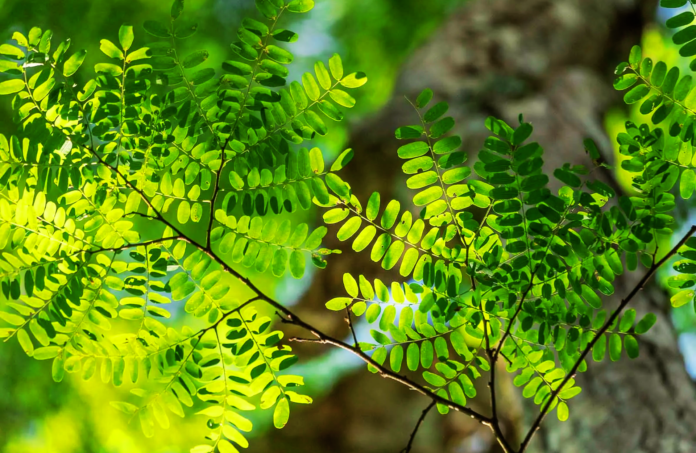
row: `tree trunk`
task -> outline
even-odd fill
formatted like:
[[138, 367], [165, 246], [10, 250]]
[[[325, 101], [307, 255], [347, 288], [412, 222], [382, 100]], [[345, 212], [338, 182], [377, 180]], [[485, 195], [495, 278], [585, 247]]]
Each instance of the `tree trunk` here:
[[[549, 172], [567, 162], [590, 165], [581, 141], [588, 136], [596, 140], [611, 162], [612, 143], [605, 135], [602, 123], [606, 111], [620, 99], [611, 87], [614, 66], [627, 58], [630, 47], [639, 42], [645, 23], [653, 16], [656, 1], [620, 0], [475, 0], [452, 16], [424, 47], [415, 53], [403, 70], [392, 102], [373, 118], [368, 119], [353, 132], [351, 143], [357, 157], [342, 173], [364, 204], [372, 191], [381, 191], [383, 203], [391, 197], [410, 200], [405, 191], [393, 132], [396, 127], [417, 122], [417, 117], [402, 95], [414, 97], [424, 88], [433, 88], [438, 99], [448, 101], [466, 150], [474, 157], [489, 132], [483, 127], [486, 116], [495, 115], [515, 125], [520, 112], [535, 126], [534, 137], [545, 149], [546, 168]], [[691, 379], [686, 372], [669, 315], [669, 302], [666, 294], [654, 286], [643, 291], [631, 304], [640, 314], [650, 310], [658, 315], [658, 324], [641, 339], [641, 357], [633, 361], [624, 356], [618, 363], [589, 363], [589, 370], [578, 378], [584, 391], [570, 403], [571, 417], [567, 423], [557, 423], [552, 413], [530, 447], [535, 452], [648, 452], [671, 453], [696, 451], [696, 397]], [[347, 389], [338, 388], [318, 404], [320, 413], [335, 412], [341, 426], [310, 421], [314, 433], [321, 431], [322, 442], [300, 436], [304, 451], [369, 452], [396, 452], [403, 447], [426, 399], [402, 390], [377, 390], [398, 385], [364, 373], [346, 378]], [[325, 301], [342, 293], [342, 273], [347, 272], [384, 276], [384, 272], [365, 257], [349, 250], [339, 257], [333, 257], [327, 271], [318, 273], [301, 308], [311, 320], [330, 330], [346, 333], [344, 322], [321, 311]], [[413, 452], [497, 451], [489, 433], [464, 417], [431, 418]], [[509, 380], [501, 383], [503, 398], [499, 408], [512, 444], [516, 446], [539, 409], [528, 404], [520, 417], [520, 401], [511, 395]], [[617, 284], [617, 302], [640, 277], [640, 269]], [[473, 403], [480, 407], [488, 401], [484, 398]], [[310, 410], [300, 416], [314, 418]], [[604, 174], [605, 181], [611, 183], [611, 174]], [[375, 446], [367, 440], [382, 439]]]

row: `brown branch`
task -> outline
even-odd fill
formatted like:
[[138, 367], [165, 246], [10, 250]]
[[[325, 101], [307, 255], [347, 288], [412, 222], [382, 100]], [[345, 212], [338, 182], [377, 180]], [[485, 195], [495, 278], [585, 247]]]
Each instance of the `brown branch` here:
[[411, 451], [412, 445], [414, 441], [418, 431], [429, 412], [435, 405], [435, 401], [432, 401], [422, 412], [421, 416], [420, 416], [410, 437], [407, 445], [400, 453], [408, 453]]
[[291, 341], [304, 342], [308, 342], [331, 345], [347, 351], [355, 355], [369, 365], [377, 369], [378, 374], [384, 378], [390, 379], [400, 383], [438, 403], [442, 404], [452, 409], [468, 415], [485, 425], [490, 426], [491, 418], [485, 416], [467, 407], [460, 405], [438, 395], [428, 389], [422, 385], [392, 371], [379, 364], [366, 354], [358, 347], [354, 347], [342, 341], [328, 335], [303, 321], [288, 309], [274, 300], [259, 294], [259, 298], [264, 300], [285, 315], [285, 322], [291, 324], [301, 327], [314, 335], [317, 338], [312, 340], [304, 339], [291, 339]]
[[546, 403], [532, 425], [520, 446], [518, 453], [523, 453], [529, 445], [531, 440], [543, 421], [553, 402], [563, 389], [570, 379], [574, 378], [582, 362], [602, 336], [616, 320], [622, 311], [637, 293], [642, 290], [644, 286], [648, 281], [663, 264], [676, 254], [679, 248], [684, 245], [689, 238], [696, 233], [696, 226], [692, 226], [685, 236], [660, 260], [652, 266], [639, 282], [621, 302], [619, 306], [605, 322], [603, 326], [598, 331], [594, 338], [589, 342], [582, 352], [572, 368], [557, 388], [550, 395]]
[[490, 323], [486, 321], [482, 298], [479, 302], [479, 307], [483, 320], [485, 344], [485, 351], [489, 359], [490, 365], [489, 380], [488, 384], [491, 404], [491, 427], [500, 445], [505, 453], [512, 453], [513, 450], [504, 435], [500, 426], [497, 410], [496, 393], [495, 369], [498, 356], [495, 351], [491, 348], [489, 333], [488, 331]]
[[501, 338], [497, 347], [493, 354], [494, 360], [496, 361], [507, 338], [511, 333], [512, 328], [518, 316], [522, 309], [524, 301], [526, 297], [534, 286], [534, 278], [539, 266], [535, 270], [531, 275], [530, 279], [530, 283], [526, 290], [523, 294], [520, 301], [519, 305], [513, 315], [510, 319], [505, 331]]
[[176, 236], [166, 237], [163, 238], [145, 241], [144, 242], [124, 244], [123, 246], [110, 248], [101, 248], [93, 250], [85, 250], [85, 252], [90, 253], [117, 252], [136, 247], [152, 245], [163, 242], [174, 240], [186, 240], [185, 236], [179, 235]]
[[354, 342], [354, 347], [358, 347], [359, 344], [352, 320], [351, 312], [349, 307], [346, 307], [346, 318], [345, 318], [351, 332]]

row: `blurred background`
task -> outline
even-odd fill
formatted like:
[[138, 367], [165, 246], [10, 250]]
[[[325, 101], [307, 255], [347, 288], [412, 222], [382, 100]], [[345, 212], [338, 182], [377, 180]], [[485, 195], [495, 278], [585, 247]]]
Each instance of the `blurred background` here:
[[[535, 125], [535, 137], [545, 148], [548, 168], [554, 169], [566, 161], [588, 164], [581, 141], [588, 136], [596, 140], [608, 161], [616, 163], [614, 138], [627, 120], [644, 121], [638, 112], [626, 108], [612, 88], [613, 68], [627, 57], [631, 45], [642, 42], [645, 55], [688, 70], [688, 61], [681, 61], [663, 24], [665, 16], [654, 1], [622, 0], [317, 0], [314, 11], [284, 25], [301, 36], [292, 47], [298, 61], [290, 78], [296, 80], [319, 59], [326, 61], [335, 52], [341, 54], [347, 71], [366, 71], [369, 83], [357, 91], [358, 105], [317, 144], [332, 156], [350, 146], [357, 154], [344, 176], [364, 202], [374, 189], [405, 203], [409, 200], [396, 154], [395, 127], [415, 121], [403, 95], [415, 95], [427, 86], [448, 103], [469, 152], [475, 154], [486, 135], [482, 120], [492, 114], [512, 122], [520, 112]], [[563, 425], [549, 421], [533, 445], [536, 452], [696, 451], [695, 433], [689, 432], [696, 415], [692, 376], [696, 376], [696, 318], [692, 304], [672, 311], [667, 291], [658, 284], [646, 290], [636, 307], [659, 312], [661, 323], [646, 341], [639, 361], [592, 365], [581, 381], [585, 389], [571, 407], [572, 420]], [[119, 389], [70, 375], [60, 384], [52, 383], [49, 362], [38, 362], [26, 357], [14, 340], [0, 348], [0, 453], [183, 453], [200, 440], [206, 431], [203, 418], [191, 416], [145, 440], [138, 426], [108, 405], [109, 401], [127, 399], [128, 386]], [[271, 412], [256, 418], [249, 452], [360, 453], [396, 453], [406, 446], [411, 430], [428, 401], [398, 385], [367, 373], [362, 364], [339, 352], [312, 346], [302, 348], [299, 373], [305, 376], [315, 403], [292, 414], [289, 425], [280, 432], [271, 427]], [[33, 25], [54, 30], [54, 41], [72, 38], [72, 47], [89, 49], [85, 67], [104, 61], [98, 43], [103, 37], [115, 41], [121, 23], [136, 24], [136, 44], [147, 45], [148, 38], [139, 26], [146, 20], [168, 18], [169, 0], [0, 0], [0, 40], [8, 43], [13, 31], [27, 32]], [[339, 336], [348, 334], [343, 319], [323, 309], [325, 301], [342, 293], [341, 275], [347, 271], [393, 279], [363, 256], [347, 251], [330, 259], [328, 269], [310, 274], [303, 281], [282, 280], [271, 290], [285, 303], [294, 305], [305, 320]], [[185, 15], [200, 24], [198, 35], [185, 43], [193, 50], [205, 48], [211, 52], [211, 68], [230, 57], [229, 43], [235, 41], [236, 27], [244, 16], [257, 17], [252, 0], [187, 0]], [[499, 451], [488, 429], [457, 413], [444, 417], [432, 411], [414, 443], [413, 453], [479, 453]], [[505, 430], [518, 440], [524, 423], [535, 414], [516, 394], [509, 380], [500, 381]], [[7, 99], [0, 106], [0, 133], [11, 134], [14, 127]], [[609, 171], [603, 177], [630, 195], [629, 180], [619, 171]], [[688, 204], [677, 207], [680, 224], [690, 224]], [[472, 400], [477, 409], [486, 412], [487, 397]], [[310, 221], [321, 222], [316, 211]]]

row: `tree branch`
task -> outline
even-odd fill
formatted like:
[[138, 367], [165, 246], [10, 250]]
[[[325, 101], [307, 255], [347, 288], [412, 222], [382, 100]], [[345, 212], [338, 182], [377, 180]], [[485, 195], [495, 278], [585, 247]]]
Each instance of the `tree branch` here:
[[351, 315], [350, 308], [346, 306], [346, 318], [345, 318], [351, 332], [354, 342], [354, 347], [358, 347], [359, 343], [357, 337], [352, 321], [352, 317]]
[[435, 405], [435, 401], [432, 401], [422, 412], [421, 416], [420, 416], [410, 437], [409, 441], [407, 445], [400, 453], [408, 453], [411, 451], [412, 445], [414, 441], [418, 431], [429, 412]]
[[307, 342], [332, 345], [345, 350], [355, 355], [369, 365], [375, 368], [382, 377], [396, 381], [423, 395], [428, 397], [434, 401], [450, 408], [468, 415], [486, 425], [490, 425], [491, 419], [471, 409], [453, 402], [434, 393], [425, 387], [384, 367], [375, 361], [361, 350], [326, 334], [306, 323], [288, 309], [275, 301], [260, 294], [258, 298], [261, 298], [285, 315], [285, 322], [291, 324], [301, 327], [314, 335], [317, 340], [295, 339], [290, 341]]
[[652, 266], [639, 282], [621, 302], [619, 306], [605, 322], [591, 341], [586, 346], [570, 371], [555, 390], [550, 395], [546, 403], [532, 425], [520, 446], [518, 453], [523, 453], [529, 445], [531, 440], [543, 421], [553, 402], [562, 390], [569, 380], [575, 376], [581, 364], [600, 338], [616, 320], [622, 311], [630, 302], [637, 293], [642, 290], [644, 286], [648, 281], [662, 265], [675, 255], [680, 247], [684, 245], [689, 238], [696, 233], [696, 226], [692, 226], [685, 236], [660, 260]]
[[485, 351], [488, 357], [490, 364], [489, 381], [488, 385], [489, 389], [491, 405], [491, 421], [490, 425], [500, 445], [505, 453], [512, 453], [513, 450], [504, 435], [500, 426], [497, 410], [496, 394], [495, 371], [498, 355], [492, 348], [490, 343], [489, 328], [490, 323], [486, 320], [482, 298], [479, 302], [479, 308], [483, 319], [483, 323], [485, 343]]

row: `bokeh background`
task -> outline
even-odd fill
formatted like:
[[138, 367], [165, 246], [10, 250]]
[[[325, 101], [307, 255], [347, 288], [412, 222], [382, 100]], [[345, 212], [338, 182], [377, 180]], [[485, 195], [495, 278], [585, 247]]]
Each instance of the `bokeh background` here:
[[[331, 156], [350, 146], [357, 152], [346, 177], [364, 200], [373, 189], [408, 202], [396, 156], [395, 126], [413, 121], [403, 96], [431, 86], [440, 98], [448, 100], [469, 151], [474, 154], [485, 136], [482, 120], [491, 113], [511, 120], [521, 112], [533, 121], [551, 162], [575, 161], [586, 164], [581, 140], [588, 136], [596, 139], [609, 161], [616, 161], [613, 137], [622, 130], [625, 120], [644, 121], [637, 112], [626, 108], [611, 87], [613, 67], [626, 58], [631, 45], [642, 41], [646, 55], [688, 68], [688, 61], [681, 61], [663, 24], [665, 13], [649, 0], [317, 0], [314, 11], [284, 24], [301, 36], [293, 48], [297, 62], [289, 79], [298, 79], [319, 59], [326, 61], [335, 52], [342, 55], [346, 70], [365, 70], [370, 82], [357, 92], [358, 105], [318, 143]], [[184, 453], [201, 439], [205, 431], [204, 419], [191, 416], [145, 440], [138, 426], [110, 407], [108, 401], [128, 399], [128, 386], [117, 389], [96, 379], [86, 383], [69, 374], [61, 384], [52, 383], [49, 363], [28, 359], [14, 340], [0, 348], [0, 453]], [[360, 363], [342, 353], [312, 346], [301, 349], [300, 374], [304, 374], [316, 404], [294, 412], [285, 431], [274, 431], [268, 414], [257, 416], [249, 452], [351, 452], [397, 453], [404, 445], [427, 400], [368, 373]], [[33, 25], [54, 30], [54, 40], [71, 38], [73, 48], [87, 48], [86, 67], [105, 60], [98, 50], [100, 38], [116, 39], [121, 23], [139, 25], [147, 19], [167, 18], [170, 2], [162, 0], [0, 0], [0, 41], [8, 43], [13, 31], [27, 32]], [[585, 403], [578, 403], [578, 422], [567, 429], [549, 423], [534, 448], [538, 451], [633, 451], [619, 433], [610, 435], [611, 446], [596, 447], [597, 428], [589, 421], [598, 410], [614, 424], [636, 407], [613, 408], [628, 405], [644, 391], [642, 385], [653, 385], [649, 374], [641, 385], [630, 378], [638, 365], [644, 372], [655, 364], [648, 359], [636, 365], [593, 367]], [[346, 335], [344, 320], [322, 309], [323, 303], [342, 292], [341, 276], [344, 271], [389, 276], [361, 256], [350, 253], [332, 257], [327, 270], [308, 275], [303, 281], [283, 280], [270, 290], [284, 303], [296, 305], [304, 319], [338, 335]], [[257, 17], [252, 0], [187, 0], [185, 15], [200, 24], [198, 35], [186, 43], [191, 50], [208, 49], [212, 68], [229, 58], [237, 27], [244, 16]], [[652, 298], [662, 314], [664, 343], [654, 353], [666, 357], [668, 374], [688, 386], [696, 372], [696, 318], [692, 304], [671, 311], [666, 290], [656, 289]], [[496, 452], [498, 448], [487, 430], [456, 414], [444, 417], [434, 414], [427, 419], [416, 442], [413, 452]], [[502, 382], [506, 429], [514, 433], [530, 412], [506, 382]], [[14, 127], [6, 99], [0, 106], [0, 133], [11, 134]], [[618, 170], [607, 177], [630, 192], [627, 177]], [[690, 224], [689, 204], [678, 206], [681, 225]], [[692, 414], [696, 402], [685, 401], [678, 411]], [[149, 39], [142, 30], [136, 34], [136, 44], [146, 45]], [[625, 399], [611, 391], [612, 384], [627, 391]], [[563, 439], [572, 442], [567, 448], [557, 449]], [[307, 220], [320, 222], [316, 211]], [[183, 311], [173, 322], [186, 321]], [[659, 436], [674, 435], [667, 427]], [[592, 381], [602, 390], [592, 392]], [[485, 398], [472, 404], [486, 405]]]

